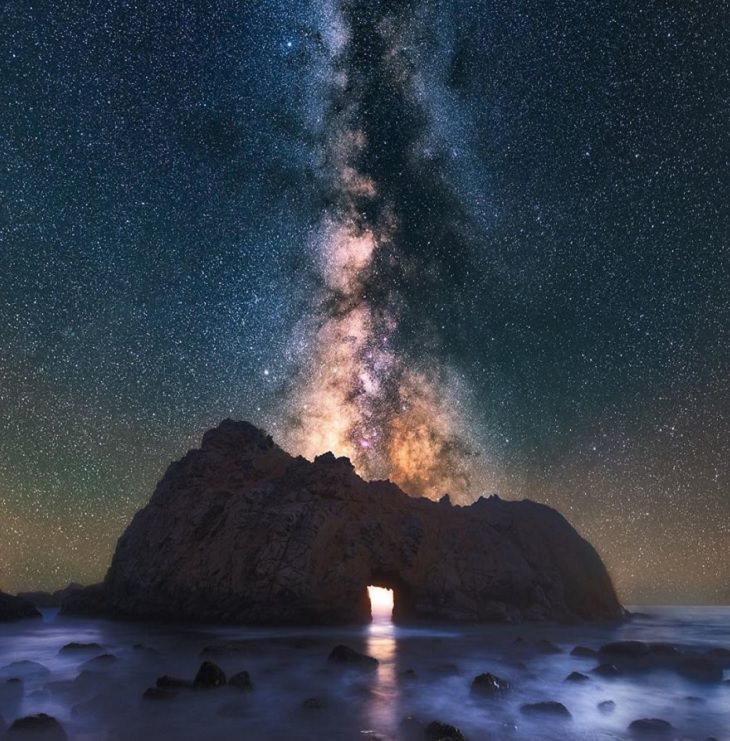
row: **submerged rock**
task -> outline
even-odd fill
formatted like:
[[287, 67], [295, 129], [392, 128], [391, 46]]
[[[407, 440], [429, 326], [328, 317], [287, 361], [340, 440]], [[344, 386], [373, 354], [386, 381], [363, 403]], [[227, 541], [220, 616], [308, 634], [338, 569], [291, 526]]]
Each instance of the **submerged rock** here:
[[10, 622], [30, 618], [37, 618], [42, 617], [40, 613], [31, 602], [19, 596], [15, 596], [0, 592], [0, 622]]
[[44, 713], [41, 713], [16, 719], [9, 727], [4, 737], [8, 739], [17, 738], [37, 739], [39, 741], [67, 741], [67, 736], [61, 724], [54, 718]]
[[228, 681], [228, 685], [244, 691], [252, 691], [254, 688], [248, 671], [240, 671], [230, 677]]
[[577, 671], [573, 671], [567, 676], [565, 681], [576, 682], [583, 682], [591, 680], [587, 675]]
[[426, 741], [466, 741], [466, 738], [460, 730], [455, 726], [438, 721], [433, 721], [426, 726], [424, 734]]
[[371, 620], [366, 587], [374, 582], [394, 588], [394, 621], [438, 620], [451, 621], [618, 619], [624, 614], [603, 564], [593, 548], [554, 509], [529, 501], [503, 501], [497, 497], [483, 498], [468, 507], [446, 506], [426, 499], [410, 497], [389, 481], [366, 482], [357, 475], [348, 460], [327, 454], [312, 462], [286, 454], [262, 431], [245, 422], [226, 421], [204, 435], [201, 447], [170, 466], [146, 507], [137, 513], [119, 541], [104, 583], [67, 596], [62, 605], [63, 613], [98, 613], [124, 617], [257, 624], [361, 624]]
[[193, 682], [194, 687], [199, 688], [214, 688], [226, 685], [226, 676], [222, 669], [214, 663], [209, 661], [203, 661]]
[[96, 651], [100, 650], [102, 647], [99, 643], [93, 642], [84, 643], [82, 642], [71, 642], [64, 645], [59, 651], [59, 653], [85, 652]]
[[687, 679], [699, 682], [710, 683], [721, 682], [723, 679], [723, 669], [713, 659], [706, 656], [695, 656], [683, 658], [677, 665], [676, 670], [679, 674]]
[[328, 663], [342, 664], [367, 669], [376, 669], [379, 663], [376, 658], [360, 653], [349, 647], [344, 645], [337, 645], [331, 652], [328, 658]]
[[597, 651], [591, 648], [582, 646], [577, 646], [571, 651], [571, 655], [577, 657], [593, 658], [597, 655]]
[[555, 701], [544, 701], [540, 702], [523, 704], [520, 709], [523, 714], [530, 715], [544, 715], [567, 718], [571, 718], [572, 716], [568, 709], [562, 703]]
[[640, 641], [632, 641], [620, 641], [602, 645], [599, 651], [600, 654], [615, 657], [635, 659], [647, 657], [651, 652], [649, 645]]
[[471, 689], [473, 693], [482, 695], [491, 696], [501, 693], [510, 688], [510, 685], [508, 681], [490, 673], [484, 673], [475, 677], [472, 683]]
[[616, 708], [616, 703], [611, 700], [606, 700], [598, 703], [597, 707], [599, 711], [605, 714], [609, 714], [614, 712]]
[[649, 719], [639, 719], [632, 722], [629, 726], [629, 730], [633, 735], [648, 736], [659, 736], [666, 737], [672, 735], [673, 727], [668, 721], [661, 719], [651, 718]]

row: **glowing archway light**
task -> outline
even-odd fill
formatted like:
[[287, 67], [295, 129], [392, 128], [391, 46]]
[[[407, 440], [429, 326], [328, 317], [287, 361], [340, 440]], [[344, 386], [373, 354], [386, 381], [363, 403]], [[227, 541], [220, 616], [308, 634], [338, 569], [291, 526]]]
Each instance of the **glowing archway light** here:
[[373, 586], [368, 586], [368, 594], [371, 605], [371, 613], [374, 620], [384, 620], [391, 621], [393, 610], [393, 590], [385, 588]]

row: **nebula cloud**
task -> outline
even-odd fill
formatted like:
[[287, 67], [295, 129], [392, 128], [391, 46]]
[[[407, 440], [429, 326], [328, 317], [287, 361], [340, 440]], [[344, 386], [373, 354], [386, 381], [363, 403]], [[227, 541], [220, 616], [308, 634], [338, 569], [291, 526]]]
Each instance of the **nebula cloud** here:
[[[402, 248], [401, 196], [408, 196], [392, 186], [392, 177], [379, 177], [391, 148], [375, 140], [372, 106], [413, 106], [413, 87], [406, 60], [399, 50], [403, 40], [397, 31], [407, 11], [400, 5], [346, 3], [328, 6], [326, 41], [329, 53], [327, 110], [323, 141], [322, 189], [326, 202], [320, 222], [311, 237], [310, 253], [319, 281], [308, 316], [298, 327], [294, 345], [303, 348], [299, 375], [287, 404], [286, 444], [307, 458], [328, 450], [349, 457], [360, 474], [368, 478], [390, 478], [411, 494], [437, 498], [448, 492], [456, 500], [471, 499], [486, 483], [484, 453], [468, 440], [467, 407], [458, 377], [441, 359], [420, 363], [399, 346], [398, 335], [404, 299], [401, 290], [404, 275], [418, 273], [420, 262]], [[407, 157], [412, 143], [405, 139], [396, 148], [396, 156]], [[424, 326], [422, 340], [426, 344], [428, 331]], [[393, 130], [394, 140], [402, 135]]]

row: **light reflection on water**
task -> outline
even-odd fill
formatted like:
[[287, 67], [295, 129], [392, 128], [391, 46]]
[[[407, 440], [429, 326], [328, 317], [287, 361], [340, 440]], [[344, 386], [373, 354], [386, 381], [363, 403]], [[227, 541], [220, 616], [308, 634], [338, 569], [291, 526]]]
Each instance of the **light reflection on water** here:
[[[677, 739], [730, 738], [730, 684], [698, 685], [664, 670], [610, 680], [593, 675], [588, 683], [564, 682], [571, 670], [589, 674], [597, 660], [570, 656], [569, 651], [578, 644], [595, 648], [608, 641], [626, 639], [672, 642], [698, 652], [710, 646], [730, 647], [730, 608], [643, 608], [650, 616], [616, 626], [397, 627], [381, 616], [364, 629], [262, 629], [130, 624], [95, 620], [74, 620], [46, 611], [45, 620], [0, 625], [0, 713], [7, 721], [24, 714], [47, 711], [63, 723], [71, 740], [141, 741], [145, 739], [240, 739], [243, 730], [263, 739], [353, 739], [370, 730], [387, 739], [397, 739], [400, 720], [408, 714], [427, 722], [436, 719], [455, 724], [471, 739], [628, 739], [627, 724], [639, 717], [663, 717], [677, 727]], [[143, 693], [162, 673], [191, 679], [203, 658], [203, 647], [236, 642], [212, 657], [229, 675], [245, 668], [252, 676], [256, 690], [248, 695], [226, 690], [186, 694], [158, 705], [140, 700]], [[364, 673], [329, 666], [325, 660], [332, 647], [342, 642], [379, 659], [378, 672]], [[496, 702], [473, 696], [469, 689], [474, 676], [487, 670], [509, 680], [514, 689]], [[563, 702], [573, 715], [571, 721], [531, 720], [520, 713], [521, 703], [552, 700]], [[112, 653], [118, 660], [96, 670], [90, 685], [72, 684], [87, 660], [100, 653]], [[543, 654], [513, 642], [519, 635], [532, 647], [539, 638], [555, 642], [564, 653]], [[60, 647], [71, 641], [100, 644], [103, 648], [79, 654], [59, 654]], [[596, 706], [609, 698], [616, 703], [615, 713], [604, 715]], [[302, 701], [313, 696], [322, 700], [320, 710], [303, 709]], [[12, 661], [36, 661], [48, 670], [43, 673], [35, 665], [6, 668]], [[22, 676], [23, 688], [5, 683], [10, 676]]]

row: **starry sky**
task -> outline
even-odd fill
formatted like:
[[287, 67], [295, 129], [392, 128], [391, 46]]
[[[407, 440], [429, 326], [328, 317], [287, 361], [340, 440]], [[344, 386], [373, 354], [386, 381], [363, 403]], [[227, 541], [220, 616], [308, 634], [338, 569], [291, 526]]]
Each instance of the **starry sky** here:
[[169, 461], [197, 444], [203, 431], [229, 415], [264, 426], [289, 450], [311, 456], [328, 448], [350, 456], [363, 476], [391, 477], [412, 493], [467, 502], [482, 494], [533, 498], [556, 507], [598, 548], [625, 602], [730, 602], [730, 357], [730, 258], [730, 42], [725, 1], [409, 0], [241, 0], [84, 2], [7, 0], [0, 9], [0, 586], [12, 591], [100, 580], [123, 527], [148, 498]]

